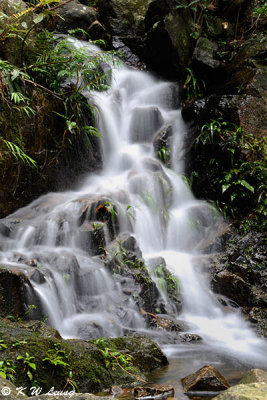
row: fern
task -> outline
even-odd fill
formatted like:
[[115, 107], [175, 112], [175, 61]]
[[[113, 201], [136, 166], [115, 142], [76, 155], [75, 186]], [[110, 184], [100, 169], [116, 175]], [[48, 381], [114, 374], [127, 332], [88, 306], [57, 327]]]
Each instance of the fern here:
[[0, 138], [7, 148], [9, 153], [10, 154], [18, 160], [22, 161], [25, 164], [27, 164], [31, 166], [36, 167], [36, 161], [34, 160], [25, 153], [19, 146], [12, 142], [4, 139], [1, 136]]

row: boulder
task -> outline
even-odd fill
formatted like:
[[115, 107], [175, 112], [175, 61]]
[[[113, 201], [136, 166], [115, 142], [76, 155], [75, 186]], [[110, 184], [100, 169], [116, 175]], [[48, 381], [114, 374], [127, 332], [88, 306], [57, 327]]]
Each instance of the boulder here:
[[3, 222], [0, 222], [0, 234], [5, 237], [9, 237], [11, 232], [10, 228]]
[[95, 20], [89, 27], [87, 30], [88, 34], [89, 34], [91, 39], [93, 40], [97, 40], [101, 39], [107, 41], [110, 39], [110, 36], [105, 27], [97, 20]]
[[82, 29], [87, 30], [97, 18], [97, 14], [95, 9], [82, 4], [77, 0], [71, 0], [73, 1], [67, 2], [57, 9], [58, 21], [56, 25], [56, 30], [63, 33], [68, 33], [70, 30], [78, 28]]
[[267, 371], [265, 371], [261, 369], [253, 369], [249, 371], [241, 378], [241, 379], [238, 384], [249, 384], [259, 382], [263, 382], [267, 384]]
[[249, 298], [251, 291], [250, 285], [246, 282], [239, 276], [231, 273], [231, 272], [224, 270], [215, 275], [212, 281], [212, 285], [213, 289], [216, 293], [224, 294], [225, 295], [236, 302], [241, 306], [245, 305], [249, 302], [250, 304]]
[[129, 252], [133, 252], [138, 258], [141, 258], [142, 257], [142, 253], [138, 244], [135, 238], [135, 237], [132, 236], [127, 234], [122, 234], [124, 235], [120, 235], [119, 239], [121, 246]]
[[81, 225], [85, 222], [91, 222], [95, 223], [99, 222], [106, 223], [108, 230], [111, 240], [115, 238], [119, 232], [119, 228], [118, 213], [119, 212], [118, 207], [112, 200], [107, 197], [99, 196], [86, 196], [74, 201], [81, 204], [80, 210], [79, 225]]
[[133, 36], [140, 35], [144, 34], [145, 22], [145, 17], [148, 7], [152, 0], [111, 0], [107, 2], [106, 0], [98, 0], [98, 6], [100, 10], [100, 14], [102, 19], [106, 22], [113, 32], [113, 33], [125, 36]]
[[105, 230], [106, 224], [103, 222], [84, 222], [79, 228], [79, 241], [81, 248], [88, 252], [91, 255], [99, 255], [104, 253], [106, 244], [105, 234]]
[[153, 398], [159, 399], [168, 397], [173, 397], [174, 395], [174, 387], [170, 385], [159, 385], [153, 384], [153, 385], [138, 387], [134, 388], [134, 398], [137, 399], [155, 399]]
[[227, 381], [215, 367], [211, 366], [204, 366], [193, 374], [189, 375], [181, 380], [183, 388], [184, 388], [185, 392], [202, 392], [200, 391], [209, 392], [216, 392], [228, 389], [230, 386]]
[[3, 316], [23, 317], [26, 311], [27, 311], [26, 304], [36, 304], [38, 308], [38, 311], [33, 310], [34, 316], [35, 318], [37, 313], [39, 317], [42, 317], [40, 305], [38, 299], [34, 293], [30, 279], [40, 282], [44, 281], [44, 277], [42, 273], [35, 268], [18, 265], [9, 266], [1, 264], [0, 267], [0, 315]]
[[7, 399], [9, 400], [22, 399], [26, 397], [25, 395], [18, 396], [17, 397], [18, 393], [16, 386], [9, 380], [4, 378], [0, 375], [0, 400], [4, 400]]
[[[137, 385], [144, 380], [144, 373], [168, 364], [167, 358], [156, 344], [149, 339], [141, 335], [104, 339], [103, 337], [99, 342], [87, 340], [63, 340], [56, 333], [44, 331], [36, 326], [40, 322], [32, 321], [25, 323], [11, 322], [7, 320], [0, 319], [1, 338], [7, 347], [1, 350], [1, 359], [9, 359], [12, 366], [16, 362], [16, 374], [14, 374], [14, 383], [17, 387], [21, 386], [26, 387], [25, 394], [30, 394], [31, 384], [27, 385], [28, 379], [22, 363], [17, 362], [17, 355], [25, 356], [25, 352], [33, 357], [36, 368], [33, 372], [33, 377], [42, 389], [42, 393], [47, 393], [53, 386], [55, 391], [61, 391], [64, 387], [69, 391], [73, 390], [71, 386], [65, 386], [71, 369], [74, 379], [81, 393], [95, 393], [105, 389], [109, 389], [111, 385]], [[132, 356], [127, 365], [127, 372], [114, 363], [113, 368], [106, 366], [106, 360], [101, 351], [107, 348], [117, 353]], [[67, 363], [66, 368], [59, 364], [55, 368], [42, 360], [46, 357], [56, 357], [60, 355], [62, 360]], [[54, 368], [54, 373], [51, 373], [51, 368]]]
[[[37, 15], [32, 12], [26, 12], [27, 8], [28, 8], [26, 2], [19, 0], [0, 0], [0, 10], [9, 17], [22, 13], [19, 19], [18, 17], [14, 24], [15, 19], [9, 20], [4, 17], [0, 19], [0, 29], [1, 33], [6, 30], [7, 34], [1, 38], [1, 43], [0, 56], [13, 64], [17, 63], [21, 64], [22, 50], [23, 48], [23, 58], [29, 61], [32, 60], [33, 52], [37, 50], [34, 43], [35, 33], [31, 28], [35, 25], [33, 20]], [[24, 40], [24, 36], [26, 37], [27, 33], [27, 40], [25, 46]], [[12, 27], [13, 22], [13, 27], [9, 32], [9, 27]], [[8, 33], [12, 33], [9, 36]], [[38, 31], [39, 26], [37, 28]]]
[[139, 69], [143, 69], [143, 64], [137, 55], [133, 53], [133, 52], [125, 43], [125, 39], [120, 39], [119, 37], [115, 36], [114, 36], [112, 40], [112, 47], [118, 52], [123, 54], [123, 61], [127, 64], [134, 67]]
[[231, 300], [230, 304], [226, 301], [225, 305], [230, 305], [236, 307], [237, 304], [242, 307], [242, 311], [246, 314], [248, 319], [252, 322], [260, 335], [267, 336], [267, 325], [266, 321], [267, 313], [267, 303], [266, 284], [267, 280], [265, 239], [264, 234], [253, 232], [242, 236], [230, 230], [228, 234], [225, 238], [225, 250], [220, 254], [215, 256], [211, 264], [211, 286], [215, 292], [228, 296]]
[[200, 67], [204, 68], [208, 72], [217, 68], [220, 66], [220, 62], [215, 58], [215, 54], [218, 47], [217, 44], [208, 39], [204, 37], [202, 37], [198, 39], [198, 40], [195, 47], [192, 58], [196, 63]]
[[267, 384], [265, 383], [252, 383], [250, 384], [242, 384], [236, 385], [225, 391], [225, 392], [214, 398], [214, 400], [266, 400], [267, 396]]
[[171, 153], [170, 149], [172, 148], [172, 140], [173, 132], [172, 125], [167, 125], [167, 126], [163, 128], [158, 132], [156, 134], [153, 140], [153, 146], [155, 154], [156, 157], [169, 167], [170, 167], [171, 159]]
[[167, 316], [162, 315], [162, 316], [150, 314], [147, 314], [147, 319], [150, 327], [164, 330], [174, 332], [182, 332], [188, 329], [188, 326], [182, 321], [177, 321], [172, 319]]

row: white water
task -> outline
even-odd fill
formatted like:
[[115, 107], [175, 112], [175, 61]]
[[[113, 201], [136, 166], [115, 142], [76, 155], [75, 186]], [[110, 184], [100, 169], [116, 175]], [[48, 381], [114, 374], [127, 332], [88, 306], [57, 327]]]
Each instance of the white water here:
[[[83, 243], [79, 220], [82, 214], [92, 199], [102, 197], [116, 205], [119, 216], [120, 233], [129, 232], [135, 236], [146, 260], [160, 256], [164, 258], [170, 271], [180, 279], [184, 307], [181, 315], [176, 315], [171, 306], [172, 318], [185, 320], [190, 327], [189, 331], [201, 335], [203, 343], [190, 345], [190, 352], [220, 353], [228, 355], [249, 364], [267, 365], [267, 355], [265, 342], [258, 338], [235, 310], [226, 313], [210, 290], [205, 271], [209, 258], [203, 255], [203, 249], [211, 245], [224, 221], [210, 205], [195, 199], [183, 179], [184, 155], [183, 143], [186, 130], [181, 118], [180, 110], [173, 108], [175, 91], [172, 83], [156, 81], [150, 74], [121, 67], [113, 72], [112, 86], [109, 92], [93, 93], [93, 100], [99, 112], [98, 128], [102, 134], [103, 170], [100, 175], [90, 175], [79, 190], [62, 193], [54, 193], [44, 196], [7, 218], [11, 221], [24, 220], [15, 226], [12, 237], [2, 241], [1, 263], [23, 269], [31, 275], [33, 269], [27, 265], [30, 260], [36, 260], [38, 269], [45, 277], [40, 279], [33, 275], [31, 281], [35, 294], [41, 303], [43, 314], [48, 316], [50, 324], [56, 327], [64, 337], [81, 337], [118, 336], [130, 331], [138, 331], [149, 334], [145, 321], [132, 296], [125, 294], [125, 289], [132, 288], [133, 280], [114, 278], [97, 257], [90, 256]], [[168, 124], [172, 125], [173, 132], [172, 149], [172, 169], [168, 169], [155, 157], [152, 142], [157, 131]], [[183, 345], [170, 344], [165, 349], [168, 355], [176, 355], [184, 351]], [[165, 293], [161, 293], [163, 301], [170, 306], [171, 302]], [[105, 239], [108, 246], [111, 234], [105, 227]], [[83, 42], [73, 41], [75, 46], [82, 46]], [[164, 222], [164, 214], [169, 216], [168, 224]], [[135, 218], [129, 217], [129, 209], [135, 214]], [[155, 337], [160, 340], [162, 333]]]

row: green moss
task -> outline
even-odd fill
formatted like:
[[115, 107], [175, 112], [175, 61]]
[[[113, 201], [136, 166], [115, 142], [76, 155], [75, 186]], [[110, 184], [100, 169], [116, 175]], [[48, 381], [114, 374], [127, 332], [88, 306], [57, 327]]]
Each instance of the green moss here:
[[[117, 358], [122, 360], [121, 366], [114, 361], [111, 366], [107, 366], [106, 359], [97, 344], [91, 340], [64, 340], [57, 337], [58, 333], [54, 329], [54, 336], [51, 336], [52, 327], [45, 331], [42, 322], [25, 322], [13, 323], [5, 319], [0, 319], [0, 330], [3, 342], [7, 348], [3, 348], [0, 354], [2, 360], [10, 360], [12, 367], [15, 371], [14, 380], [15, 385], [24, 387], [28, 385], [30, 387], [35, 385], [43, 388], [43, 391], [48, 391], [53, 385], [56, 390], [61, 390], [66, 386], [70, 371], [72, 371], [72, 379], [77, 385], [81, 392], [98, 392], [113, 385], [131, 385], [138, 381], [138, 377], [144, 378], [143, 373], [150, 370], [151, 366], [158, 367], [168, 362], [156, 344], [142, 336], [134, 337], [125, 337], [114, 339], [102, 339], [102, 349], [108, 348]], [[34, 378], [30, 381], [23, 367], [23, 363], [16, 359], [20, 355], [24, 357], [27, 352], [30, 357], [34, 357], [33, 361], [36, 365], [36, 370], [32, 371]], [[43, 359], [48, 357], [53, 358], [59, 357], [64, 363], [52, 364]], [[146, 362], [142, 364], [140, 357], [144, 358]], [[129, 356], [129, 361], [125, 364], [124, 362]]]

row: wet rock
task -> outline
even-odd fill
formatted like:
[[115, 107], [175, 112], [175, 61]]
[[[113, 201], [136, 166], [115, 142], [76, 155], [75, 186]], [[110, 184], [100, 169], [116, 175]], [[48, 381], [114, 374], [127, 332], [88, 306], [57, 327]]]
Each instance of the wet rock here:
[[117, 345], [119, 350], [123, 350], [123, 348], [129, 349], [131, 355], [133, 356], [135, 365], [143, 371], [148, 373], [156, 368], [162, 367], [169, 364], [168, 363], [167, 357], [163, 354], [158, 345], [155, 345], [155, 343], [145, 336], [138, 334], [133, 335], [125, 336], [115, 339], [114, 340]]
[[98, 65], [98, 69], [104, 76], [105, 74], [106, 83], [107, 85], [111, 85], [112, 77], [112, 67], [107, 63], [103, 62], [99, 64]]
[[133, 142], [150, 142], [155, 134], [161, 126], [163, 122], [162, 116], [158, 108], [151, 106], [146, 107], [137, 107], [133, 110], [133, 114], [130, 127], [131, 137]]
[[189, 375], [181, 380], [185, 392], [198, 392], [203, 391], [207, 392], [209, 391], [213, 392], [225, 390], [230, 387], [229, 383], [227, 381], [220, 373], [215, 367], [209, 366], [204, 366], [193, 374]]
[[245, 282], [242, 278], [237, 275], [233, 274], [228, 271], [221, 271], [215, 276], [212, 282], [213, 290], [218, 293], [221, 293], [223, 287], [223, 294], [229, 297], [235, 301], [240, 305], [244, 305], [244, 298], [246, 303], [251, 291], [250, 285]]
[[29, 321], [25, 322], [20, 322], [19, 325], [21, 328], [25, 329], [30, 332], [37, 332], [41, 337], [48, 338], [53, 338], [62, 339], [62, 338], [58, 331], [54, 328], [48, 325], [42, 321]]
[[259, 382], [263, 382], [267, 384], [267, 371], [265, 371], [261, 369], [252, 369], [246, 373], [238, 383], [239, 384], [247, 384]]
[[266, 288], [267, 282], [265, 240], [263, 234], [254, 232], [243, 236], [238, 235], [232, 231], [226, 242], [225, 250], [222, 254], [215, 256], [211, 264], [211, 286], [215, 292], [225, 295], [230, 299], [242, 307], [242, 311], [246, 314], [248, 319], [253, 323], [260, 335], [267, 336], [267, 326], [266, 322], [267, 310], [267, 301]]
[[111, 0], [108, 2], [105, 0], [98, 0], [98, 8], [99, 6], [101, 16], [115, 34], [121, 34], [125, 36], [134, 36], [144, 33], [144, 23], [145, 15], [149, 5], [152, 0], [145, 0], [141, 2], [136, 0]]
[[171, 304], [167, 304], [163, 301], [158, 303], [159, 307], [161, 313], [170, 314], [173, 312], [181, 311], [182, 307], [182, 298], [180, 292], [180, 283], [178, 279], [168, 270], [165, 260], [161, 256], [153, 259], [149, 259], [147, 262], [148, 266], [151, 271], [151, 273], [154, 277], [162, 291], [165, 292], [172, 301], [172, 303], [175, 308], [175, 310], [172, 309]]
[[215, 59], [215, 55], [217, 48], [217, 44], [204, 37], [202, 37], [198, 39], [198, 40], [192, 56], [193, 60], [197, 63], [202, 67], [214, 70], [220, 66], [220, 62], [219, 61]]
[[0, 315], [5, 316], [9, 315], [21, 317], [25, 314], [26, 310], [26, 304], [33, 304], [28, 302], [29, 292], [32, 288], [29, 280], [29, 276], [36, 273], [35, 269], [31, 268], [21, 268], [20, 266], [12, 267], [12, 268], [0, 265]]
[[98, 40], [100, 39], [108, 41], [110, 36], [105, 27], [97, 20], [95, 20], [89, 27], [87, 31], [92, 39], [94, 40]]
[[90, 223], [85, 221], [79, 228], [80, 245], [84, 250], [88, 251], [90, 255], [99, 255], [104, 253], [106, 244], [105, 234], [105, 230], [106, 224], [102, 222], [94, 222]]
[[92, 222], [93, 221], [105, 223], [107, 225], [111, 240], [113, 240], [119, 232], [118, 209], [116, 205], [113, 201], [106, 197], [96, 196], [88, 197], [78, 199], [78, 201], [81, 205], [79, 223], [81, 225], [86, 221]]
[[151, 399], [155, 398], [159, 399], [163, 398], [172, 397], [174, 396], [174, 390], [173, 386], [169, 385], [158, 385], [154, 384], [154, 385], [138, 387], [134, 388], [134, 392], [133, 392], [135, 399]]
[[96, 19], [97, 15], [95, 9], [87, 6], [80, 3], [76, 0], [71, 0], [73, 1], [69, 2], [58, 8], [57, 13], [59, 17], [56, 27], [57, 31], [64, 33], [69, 33], [67, 32], [73, 29], [79, 28], [87, 30]]
[[252, 383], [250, 384], [242, 384], [234, 386], [227, 390], [225, 392], [214, 398], [214, 400], [265, 400], [267, 397], [267, 384], [265, 383]]
[[193, 342], [197, 342], [202, 340], [202, 337], [200, 335], [196, 334], [184, 333], [185, 334], [180, 334], [180, 339], [181, 337], [182, 342], [190, 343]]
[[2, 236], [9, 237], [11, 232], [10, 228], [4, 223], [2, 222], [0, 222], [0, 233]]
[[11, 381], [4, 378], [0, 375], [0, 400], [4, 400], [7, 399], [9, 400], [22, 399], [26, 397], [26, 395], [17, 396], [18, 392], [16, 389], [16, 387]]
[[153, 140], [153, 146], [156, 157], [168, 166], [170, 166], [171, 158], [171, 153], [170, 149], [172, 148], [172, 140], [173, 132], [172, 125], [168, 125], [162, 129], [157, 133], [156, 134]]
[[140, 258], [142, 257], [142, 253], [138, 244], [135, 238], [136, 237], [131, 236], [127, 234], [122, 234], [124, 235], [120, 235], [119, 239], [122, 247], [127, 250], [134, 253], [138, 258]]
[[151, 328], [159, 328], [167, 331], [176, 332], [182, 332], [186, 330], [187, 330], [188, 326], [182, 321], [177, 321], [172, 319], [167, 316], [151, 315], [148, 314], [147, 317], [148, 322]]
[[184, 108], [183, 107], [182, 114], [184, 120], [188, 122], [192, 120], [195, 125], [203, 123], [212, 119], [217, 119], [223, 116], [224, 120], [238, 124], [239, 124], [239, 117], [238, 112], [240, 104], [240, 96], [234, 95], [212, 95], [205, 98], [198, 100]]
[[132, 51], [119, 37], [115, 36], [112, 40], [112, 47], [118, 52], [123, 54], [123, 61], [127, 64], [131, 66], [136, 68], [143, 69], [143, 64], [137, 55], [132, 52]]
[[[10, 360], [11, 364], [16, 363], [16, 372], [14, 379], [16, 387], [22, 386], [25, 387], [25, 372], [22, 365], [17, 365], [16, 360], [18, 355], [25, 356], [25, 352], [33, 355], [36, 366], [34, 373], [34, 378], [43, 391], [45, 393], [53, 387], [55, 391], [62, 391], [68, 377], [69, 371], [62, 369], [60, 374], [55, 377], [51, 372], [51, 367], [44, 364], [43, 359], [49, 355], [48, 349], [52, 355], [55, 350], [60, 348], [63, 359], [72, 367], [73, 373], [73, 377], [81, 393], [95, 393], [105, 389], [109, 389], [111, 385], [127, 385], [140, 384], [140, 380], [127, 373], [118, 367], [111, 368], [107, 368], [99, 346], [94, 341], [86, 340], [62, 340], [55, 331], [43, 333], [38, 326], [40, 322], [32, 321], [25, 323], [18, 323], [0, 319], [0, 326], [1, 338], [8, 346], [1, 351], [1, 358]], [[149, 372], [155, 368], [166, 365], [168, 362], [165, 356], [157, 345], [149, 339], [141, 335], [135, 336], [119, 337], [115, 339], [103, 339], [102, 344], [106, 347], [111, 348], [119, 352], [131, 355], [133, 373], [144, 379], [143, 372]], [[16, 347], [16, 351], [9, 349], [14, 349], [13, 344], [24, 338], [24, 343]], [[29, 395], [29, 388], [25, 392]]]

